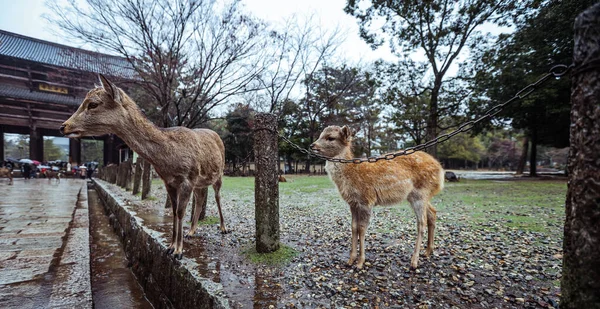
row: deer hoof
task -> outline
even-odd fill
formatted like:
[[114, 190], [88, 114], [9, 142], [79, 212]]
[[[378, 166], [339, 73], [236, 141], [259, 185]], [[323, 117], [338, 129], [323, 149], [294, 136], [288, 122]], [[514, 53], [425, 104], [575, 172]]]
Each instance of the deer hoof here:
[[230, 231], [225, 229], [221, 229], [221, 234], [228, 234], [232, 232]]
[[183, 255], [183, 253], [178, 253], [180, 254], [175, 254], [174, 257], [175, 259], [180, 260], [182, 259]]
[[192, 238], [192, 235], [191, 234], [187, 234], [183, 237], [187, 240], [188, 240]]
[[427, 249], [425, 253], [426, 258], [427, 257], [430, 257], [432, 255], [433, 251], [433, 249], [431, 250]]
[[172, 254], [174, 252], [174, 248], [168, 248], [166, 252], [168, 256], [169, 255]]

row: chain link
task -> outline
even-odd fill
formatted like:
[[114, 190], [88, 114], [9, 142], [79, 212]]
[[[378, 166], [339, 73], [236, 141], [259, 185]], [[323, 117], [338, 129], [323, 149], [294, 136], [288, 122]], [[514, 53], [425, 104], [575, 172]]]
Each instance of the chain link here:
[[461, 133], [469, 131], [476, 125], [484, 120], [491, 118], [495, 116], [502, 111], [505, 106], [515, 101], [524, 99], [552, 77], [559, 78], [567, 74], [575, 65], [566, 65], [560, 64], [554, 66], [543, 76], [533, 83], [528, 85], [519, 91], [510, 99], [487, 110], [485, 114], [477, 119], [468, 121], [459, 126], [456, 130], [439, 136], [425, 143], [410, 147], [398, 152], [386, 154], [374, 157], [346, 159], [328, 157], [303, 148], [294, 143], [282, 134], [279, 135], [283, 140], [297, 150], [309, 156], [337, 163], [350, 163], [359, 164], [365, 162], [373, 163], [382, 160], [391, 160], [397, 157], [411, 154], [425, 149], [443, 142]]

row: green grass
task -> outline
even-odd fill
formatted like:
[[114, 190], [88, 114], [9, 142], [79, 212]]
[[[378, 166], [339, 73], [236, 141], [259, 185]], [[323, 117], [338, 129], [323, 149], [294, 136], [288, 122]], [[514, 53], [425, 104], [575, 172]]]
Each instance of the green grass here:
[[507, 226], [529, 231], [546, 232], [556, 229], [556, 225], [562, 225], [564, 218], [564, 207], [567, 187], [566, 181], [528, 180], [504, 181], [482, 180], [463, 180], [458, 183], [447, 183], [444, 191], [433, 199], [433, 203], [440, 213], [447, 213], [455, 217], [463, 218], [473, 226], [480, 226], [484, 223], [495, 222]]
[[254, 243], [252, 246], [247, 248], [242, 252], [251, 262], [256, 264], [277, 265], [281, 265], [286, 264], [294, 258], [299, 253], [294, 249], [290, 247], [280, 244], [280, 248], [276, 251], [271, 253], [257, 253]]
[[[445, 183], [445, 190], [432, 199], [432, 203], [438, 210], [438, 214], [442, 218], [467, 224], [477, 228], [488, 228], [490, 222], [523, 230], [547, 233], [558, 230], [556, 226], [564, 224], [564, 206], [567, 187], [566, 180], [512, 180], [508, 181], [496, 180], [463, 180], [457, 183]], [[298, 200], [296, 207], [309, 207], [314, 210], [321, 208], [325, 209], [333, 204], [345, 204], [341, 199], [334, 185], [327, 176], [306, 176], [286, 175], [288, 182], [279, 183], [281, 201]], [[225, 177], [222, 196], [228, 196], [238, 201], [252, 203], [254, 196], [254, 177]], [[400, 205], [387, 208], [387, 210], [398, 216], [412, 219], [413, 214], [406, 201]], [[385, 232], [387, 227], [383, 226], [379, 228]]]

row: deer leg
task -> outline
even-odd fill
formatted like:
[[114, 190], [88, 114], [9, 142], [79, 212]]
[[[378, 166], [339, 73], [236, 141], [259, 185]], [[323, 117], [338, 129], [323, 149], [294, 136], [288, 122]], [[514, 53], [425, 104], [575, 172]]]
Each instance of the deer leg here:
[[348, 265], [351, 266], [354, 262], [356, 260], [357, 254], [358, 231], [358, 224], [356, 218], [356, 217], [353, 212], [352, 215], [352, 230], [351, 247], [350, 256], [348, 261]]
[[185, 237], [188, 238], [192, 237], [195, 233], [198, 225], [199, 218], [201, 211], [201, 207], [205, 207], [204, 202], [206, 198], [206, 194], [208, 193], [208, 188], [194, 188], [193, 193], [193, 200], [192, 219], [192, 223], [191, 228], [188, 232]]
[[166, 199], [164, 208], [167, 209], [172, 208], [172, 204], [170, 199], [168, 196], [167, 199]]
[[428, 236], [428, 240], [426, 252], [426, 256], [428, 257], [433, 253], [434, 247], [434, 235], [435, 231], [436, 215], [436, 209], [432, 206], [430, 202], [428, 202], [427, 205], [428, 206], [427, 211], [427, 218]]
[[175, 251], [176, 239], [178, 228], [178, 223], [176, 214], [177, 196], [177, 189], [169, 186], [166, 186], [167, 191], [168, 195], [167, 199], [170, 200], [173, 216], [173, 223], [172, 238], [171, 243], [167, 249], [167, 254], [169, 255], [173, 253]]
[[222, 234], [226, 234], [228, 232], [226, 228], [225, 229], [224, 219], [222, 214], [221, 205], [220, 193], [220, 189], [222, 185], [222, 178], [219, 178], [213, 185], [214, 192], [215, 194], [215, 198], [217, 205], [220, 218], [220, 229]]
[[187, 182], [185, 182], [180, 185], [178, 192], [176, 213], [175, 211], [174, 216], [177, 221], [176, 243], [174, 253], [174, 257], [180, 260], [183, 255], [183, 219], [192, 191], [192, 186]]
[[365, 251], [365, 236], [370, 220], [371, 212], [371, 208], [369, 207], [365, 209], [361, 209], [360, 215], [358, 220], [358, 227], [359, 249], [359, 256], [357, 264], [357, 269], [362, 269], [364, 263], [366, 258]]
[[427, 219], [427, 212], [425, 203], [420, 199], [414, 199], [414, 200], [409, 197], [409, 201], [414, 211], [416, 216], [417, 226], [417, 237], [415, 246], [413, 254], [411, 258], [411, 268], [416, 269], [418, 265], [418, 260], [425, 228]]

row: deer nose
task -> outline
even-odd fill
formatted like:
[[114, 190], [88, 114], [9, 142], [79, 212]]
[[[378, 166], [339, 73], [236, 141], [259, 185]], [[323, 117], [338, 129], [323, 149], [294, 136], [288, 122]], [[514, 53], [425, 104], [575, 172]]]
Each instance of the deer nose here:
[[66, 126], [66, 125], [63, 124], [59, 129], [60, 133], [64, 135], [65, 133], [64, 134], [64, 130]]

